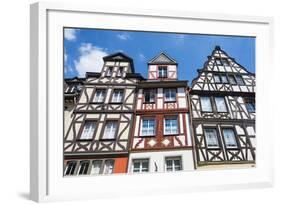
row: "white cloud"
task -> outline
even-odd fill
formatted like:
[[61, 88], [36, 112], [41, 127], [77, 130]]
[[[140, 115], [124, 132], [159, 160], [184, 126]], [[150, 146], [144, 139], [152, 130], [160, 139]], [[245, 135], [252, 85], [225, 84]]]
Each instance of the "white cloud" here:
[[84, 43], [80, 46], [79, 50], [80, 54], [79, 60], [75, 61], [77, 60], [74, 61], [76, 71], [78, 72], [79, 77], [85, 77], [85, 73], [88, 72], [100, 72], [102, 68], [103, 64], [103, 57], [107, 55], [109, 55], [108, 54], [105, 49], [94, 46], [90, 43]]
[[131, 38], [131, 36], [127, 33], [121, 33], [123, 34], [118, 34], [117, 37], [121, 40], [127, 40]]
[[68, 28], [64, 30], [64, 35], [65, 39], [69, 40], [70, 41], [75, 41], [76, 39], [77, 31], [80, 29], [72, 29]]
[[143, 61], [145, 60], [145, 56], [141, 53], [139, 55], [140, 60]]

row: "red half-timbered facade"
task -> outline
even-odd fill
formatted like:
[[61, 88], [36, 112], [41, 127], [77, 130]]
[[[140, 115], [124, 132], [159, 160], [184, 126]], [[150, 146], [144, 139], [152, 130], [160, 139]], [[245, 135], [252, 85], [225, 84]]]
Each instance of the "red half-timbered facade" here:
[[193, 169], [192, 146], [192, 141], [189, 129], [189, 124], [187, 90], [187, 81], [181, 81], [177, 80], [177, 62], [165, 53], [161, 53], [148, 62], [148, 79], [139, 83], [136, 100], [134, 128], [131, 141], [131, 149], [129, 167], [129, 172], [141, 172], [140, 166], [144, 164], [146, 172], [170, 171], [171, 162], [177, 165], [176, 170], [186, 170]]

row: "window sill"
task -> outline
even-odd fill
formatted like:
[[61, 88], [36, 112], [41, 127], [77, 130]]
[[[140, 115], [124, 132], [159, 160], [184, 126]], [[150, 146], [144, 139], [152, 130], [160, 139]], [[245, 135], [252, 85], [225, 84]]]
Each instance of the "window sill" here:
[[94, 140], [92, 139], [76, 139], [77, 142], [88, 142]]
[[99, 141], [116, 141], [116, 138], [112, 139], [99, 139]]
[[177, 133], [173, 134], [165, 134], [162, 136], [167, 137], [172, 137], [180, 135], [178, 134], [180, 133]]
[[175, 100], [173, 101], [164, 101], [164, 103], [176, 103], [178, 101]]
[[155, 104], [155, 102], [143, 102], [143, 104]]
[[88, 104], [104, 104], [104, 102], [91, 102]]
[[142, 138], [146, 138], [155, 137], [155, 135], [141, 135], [138, 137]]
[[123, 102], [110, 102], [110, 104], [123, 104]]

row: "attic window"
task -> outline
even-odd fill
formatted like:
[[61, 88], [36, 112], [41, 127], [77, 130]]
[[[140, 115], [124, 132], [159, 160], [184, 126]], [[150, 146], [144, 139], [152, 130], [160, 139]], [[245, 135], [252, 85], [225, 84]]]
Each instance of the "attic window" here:
[[161, 78], [167, 78], [167, 66], [159, 66], [158, 69], [158, 77]]
[[124, 68], [123, 67], [119, 67], [118, 70], [117, 76], [120, 77], [121, 77], [124, 70]]
[[108, 77], [112, 76], [113, 68], [114, 67], [108, 67], [108, 69], [106, 75]]

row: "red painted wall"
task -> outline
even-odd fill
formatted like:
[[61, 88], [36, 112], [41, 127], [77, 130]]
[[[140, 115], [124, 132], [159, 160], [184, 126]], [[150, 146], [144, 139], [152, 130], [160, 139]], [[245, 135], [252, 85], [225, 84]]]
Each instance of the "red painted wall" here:
[[127, 171], [128, 157], [124, 157], [122, 158], [115, 158], [114, 161], [115, 159], [114, 168], [114, 173], [126, 173]]

